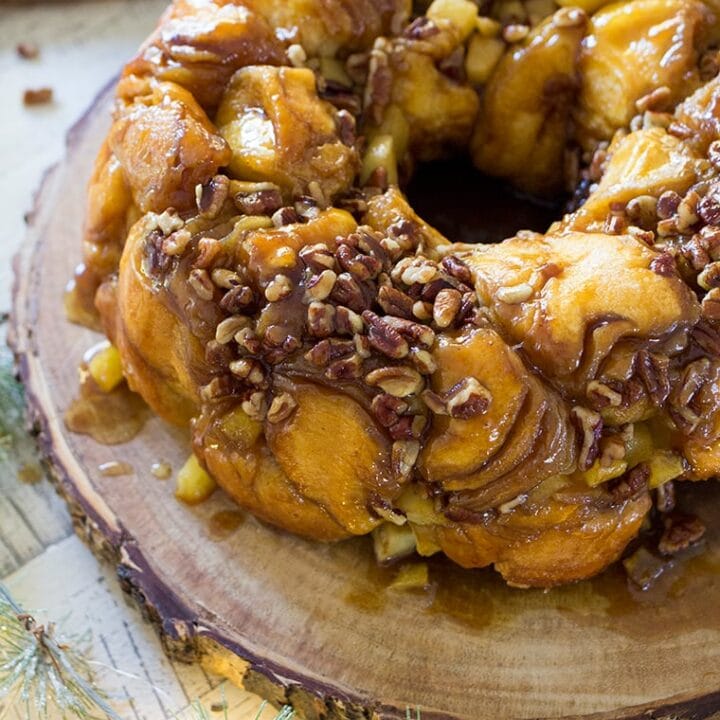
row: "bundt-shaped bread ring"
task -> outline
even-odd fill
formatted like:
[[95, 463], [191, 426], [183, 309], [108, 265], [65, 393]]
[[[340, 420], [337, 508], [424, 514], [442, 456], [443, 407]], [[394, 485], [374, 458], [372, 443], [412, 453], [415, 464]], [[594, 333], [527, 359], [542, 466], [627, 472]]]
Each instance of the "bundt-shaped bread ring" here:
[[[335, 540], [373, 532], [383, 560], [414, 549], [424, 556], [441, 551], [465, 567], [495, 566], [512, 585], [545, 587], [589, 577], [619, 558], [656, 504], [661, 513], [671, 511], [671, 481], [711, 479], [720, 473], [720, 85], [715, 49], [719, 26], [711, 3], [689, 0], [584, 1], [581, 8], [497, 2], [485, 17], [471, 0], [435, 0], [425, 12], [404, 0], [176, 0], [120, 80], [114, 121], [91, 180], [83, 265], [76, 278], [78, 298], [95, 308], [120, 355], [126, 381], [167, 421], [192, 427], [195, 456], [233, 499], [264, 521], [311, 538]], [[527, 231], [491, 246], [454, 243], [421, 219], [399, 189], [421, 162], [468, 151], [478, 168], [538, 197], [574, 192], [574, 209], [543, 234]]]

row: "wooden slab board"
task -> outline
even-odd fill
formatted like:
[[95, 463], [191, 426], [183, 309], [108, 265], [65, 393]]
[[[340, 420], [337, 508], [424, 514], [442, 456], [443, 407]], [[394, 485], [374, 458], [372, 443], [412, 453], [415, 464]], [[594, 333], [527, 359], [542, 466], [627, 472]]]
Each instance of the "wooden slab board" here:
[[[116, 563], [122, 586], [135, 598], [175, 656], [200, 661], [278, 703], [291, 702], [308, 718], [404, 718], [408, 707], [421, 707], [424, 718], [506, 719], [551, 718], [720, 718], [720, 494], [715, 484], [697, 488], [690, 500], [711, 528], [707, 551], [674, 572], [662, 598], [647, 596], [633, 603], [619, 574], [547, 593], [506, 589], [491, 571], [467, 572], [432, 563], [433, 588], [427, 593], [402, 593], [386, 589], [383, 574], [375, 570], [366, 538], [327, 547], [269, 529], [249, 517], [229, 536], [219, 540], [209, 529], [216, 512], [233, 508], [222, 492], [192, 509], [174, 500], [172, 481], [160, 482], [150, 472], [151, 463], [166, 459], [177, 471], [190, 452], [186, 435], [155, 418], [128, 444], [109, 448], [65, 429], [62, 416], [78, 391], [77, 367], [85, 351], [99, 340], [97, 334], [65, 322], [60, 298], [79, 256], [85, 187], [95, 152], [108, 126], [111, 92], [108, 88], [70, 134], [66, 159], [49, 173], [40, 189], [24, 247], [17, 259], [12, 341], [41, 447], [78, 530], [98, 554]], [[97, 466], [111, 460], [130, 462], [136, 471], [127, 477], [105, 477]]]

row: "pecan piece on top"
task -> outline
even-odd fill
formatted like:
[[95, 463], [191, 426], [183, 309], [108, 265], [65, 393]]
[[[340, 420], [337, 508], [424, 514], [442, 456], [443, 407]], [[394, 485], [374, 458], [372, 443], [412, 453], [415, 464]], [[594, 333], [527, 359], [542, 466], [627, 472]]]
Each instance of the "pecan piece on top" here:
[[649, 467], [645, 463], [641, 463], [627, 472], [622, 476], [616, 480], [609, 482], [608, 487], [613, 502], [618, 503], [626, 501], [637, 497], [647, 490], [650, 473]]
[[409, 346], [407, 342], [396, 329], [390, 326], [374, 313], [368, 310], [362, 312], [362, 316], [369, 328], [368, 339], [371, 345], [379, 352], [393, 359], [400, 359], [406, 357], [409, 352]]
[[661, 406], [667, 399], [671, 389], [668, 374], [669, 361], [667, 357], [654, 354], [642, 348], [635, 356], [635, 371], [647, 390], [649, 397], [656, 406]]
[[379, 288], [377, 302], [387, 314], [409, 319], [413, 317], [413, 309], [414, 301], [406, 294], [396, 288], [389, 286], [383, 286]]
[[492, 400], [492, 396], [488, 389], [484, 386], [474, 377], [467, 377], [455, 385], [446, 395], [446, 405], [448, 414], [454, 418], [466, 420], [486, 412]]
[[229, 177], [219, 174], [215, 176], [205, 185], [198, 184], [195, 189], [196, 203], [200, 216], [210, 219], [217, 217], [221, 210], [228, 196], [230, 184]]

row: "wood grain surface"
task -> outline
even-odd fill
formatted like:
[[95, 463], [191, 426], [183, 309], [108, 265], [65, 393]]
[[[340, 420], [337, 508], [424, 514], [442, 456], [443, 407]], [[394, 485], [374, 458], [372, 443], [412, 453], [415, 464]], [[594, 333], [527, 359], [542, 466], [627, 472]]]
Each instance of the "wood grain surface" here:
[[[698, 487], [687, 500], [712, 528], [705, 553], [670, 572], [663, 596], [633, 597], [618, 574], [548, 593], [508, 590], [489, 572], [459, 572], [442, 564], [432, 565], [433, 589], [426, 594], [394, 593], [376, 569], [364, 539], [325, 547], [266, 528], [249, 517], [232, 533], [219, 539], [212, 531], [213, 516], [233, 506], [221, 492], [194, 510], [175, 501], [171, 484], [151, 477], [151, 463], [165, 459], [177, 470], [189, 453], [186, 435], [152, 418], [138, 437], [126, 445], [107, 447], [66, 431], [61, 417], [77, 392], [77, 366], [84, 352], [99, 339], [95, 334], [64, 322], [59, 297], [78, 257], [84, 188], [73, 179], [87, 177], [95, 151], [107, 127], [108, 92], [70, 135], [68, 157], [45, 181], [18, 266], [14, 319], [14, 345], [45, 454], [73, 514], [76, 528], [97, 552], [116, 561], [121, 581], [157, 627], [170, 651], [202, 662], [278, 702], [293, 701], [307, 718], [404, 717], [408, 707], [421, 706], [424, 718], [645, 717], [706, 718], [720, 711], [720, 508], [717, 485]], [[97, 466], [113, 460], [131, 463], [133, 475], [106, 478]]]

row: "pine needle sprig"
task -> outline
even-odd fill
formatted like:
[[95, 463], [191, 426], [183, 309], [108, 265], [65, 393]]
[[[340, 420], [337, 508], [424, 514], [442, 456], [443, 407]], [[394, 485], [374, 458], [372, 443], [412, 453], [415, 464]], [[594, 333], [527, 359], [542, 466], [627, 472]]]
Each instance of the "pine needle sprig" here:
[[52, 710], [63, 718], [123, 720], [109, 705], [103, 693], [95, 686], [89, 661], [84, 653], [57, 637], [54, 624], [41, 625], [18, 605], [4, 586], [0, 583], [0, 702], [0, 719], [7, 717], [11, 708], [24, 708], [26, 718], [48, 719]]

